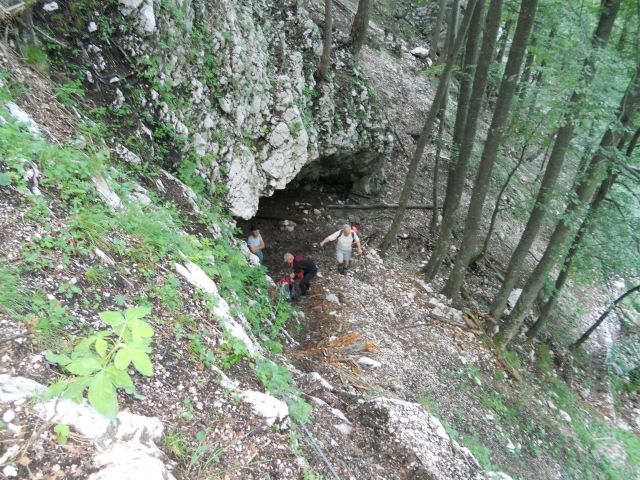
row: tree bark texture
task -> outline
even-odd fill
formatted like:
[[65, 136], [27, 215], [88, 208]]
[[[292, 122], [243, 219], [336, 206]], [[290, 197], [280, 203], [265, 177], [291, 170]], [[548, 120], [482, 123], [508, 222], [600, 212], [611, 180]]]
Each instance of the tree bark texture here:
[[437, 274], [444, 259], [449, 243], [451, 234], [456, 223], [457, 214], [476, 135], [478, 119], [482, 106], [482, 102], [486, 88], [490, 66], [493, 56], [503, 4], [503, 0], [492, 0], [487, 11], [486, 20], [482, 43], [474, 78], [465, 125], [455, 170], [450, 183], [452, 190], [448, 189], [443, 211], [443, 218], [437, 242], [425, 270], [427, 280], [431, 281]]
[[427, 142], [430, 137], [436, 118], [448, 90], [451, 75], [457, 54], [468, 31], [472, 16], [471, 12], [479, 0], [470, 0], [467, 13], [458, 31], [454, 45], [448, 54], [444, 69], [441, 74], [436, 93], [411, 160], [409, 168], [400, 198], [398, 209], [391, 225], [380, 247], [381, 254], [384, 255], [394, 242], [401, 223], [412, 191], [415, 184], [417, 170]]
[[333, 0], [325, 0], [324, 30], [323, 33], [323, 50], [321, 56], [320, 64], [318, 70], [317, 79], [319, 84], [325, 81], [327, 74], [330, 62], [332, 43], [332, 26], [333, 22], [332, 18]]
[[[501, 319], [509, 296], [519, 278], [526, 257], [539, 231], [545, 217], [546, 206], [555, 188], [558, 177], [562, 169], [567, 149], [572, 138], [575, 126], [574, 122], [576, 114], [575, 110], [585, 96], [582, 92], [574, 91], [569, 102], [569, 110], [565, 112], [563, 126], [559, 128], [556, 138], [536, 199], [534, 206], [520, 240], [511, 257], [505, 276], [505, 280], [494, 300], [490, 310], [491, 315], [497, 320]], [[586, 86], [591, 83], [595, 74], [595, 50], [601, 48], [609, 39], [616, 15], [620, 5], [620, 0], [604, 0], [598, 25], [593, 36], [592, 41], [594, 52], [585, 60], [583, 74]]]
[[[584, 236], [589, 232], [591, 224], [599, 208], [600, 204], [604, 201], [613, 185], [616, 181], [618, 176], [617, 172], [610, 171], [606, 179], [601, 183], [599, 188], [591, 202], [586, 218], [582, 223], [570, 247], [562, 268], [556, 280], [553, 291], [545, 303], [536, 322], [527, 332], [526, 336], [530, 339], [535, 338], [547, 324], [550, 318], [551, 313], [569, 276], [574, 259]], [[630, 158], [637, 144], [640, 132], [638, 128], [632, 137], [626, 149], [625, 155]]]
[[438, 11], [437, 17], [433, 29], [431, 37], [431, 57], [435, 60], [438, 52], [440, 37], [444, 16], [446, 9], [447, 0], [439, 0]]
[[576, 220], [580, 221], [586, 208], [586, 203], [590, 201], [599, 184], [603, 166], [607, 164], [611, 155], [611, 150], [615, 148], [623, 135], [623, 130], [628, 127], [640, 101], [640, 63], [620, 104], [618, 119], [615, 125], [607, 129], [600, 143], [600, 147], [592, 158], [584, 179], [580, 181], [575, 190], [575, 196], [567, 206], [550, 239], [547, 247], [540, 261], [525, 283], [523, 290], [514, 308], [499, 332], [495, 338], [495, 342], [501, 346], [508, 344], [519, 330], [536, 297], [539, 293], [547, 276], [575, 234], [574, 224]]
[[370, 0], [359, 0], [358, 4], [358, 8], [352, 25], [350, 39], [353, 53], [356, 58], [359, 54], [367, 34], [369, 19], [369, 8]]
[[[467, 268], [471, 259], [476, 253], [478, 233], [482, 219], [483, 206], [488, 192], [491, 177], [498, 151], [504, 139], [507, 122], [521, 68], [537, 9], [538, 0], [522, 0], [516, 27], [507, 62], [500, 86], [498, 98], [476, 176], [469, 207], [465, 222], [464, 237], [453, 268], [443, 292], [448, 297], [457, 302]], [[491, 28], [488, 21], [487, 29]]]

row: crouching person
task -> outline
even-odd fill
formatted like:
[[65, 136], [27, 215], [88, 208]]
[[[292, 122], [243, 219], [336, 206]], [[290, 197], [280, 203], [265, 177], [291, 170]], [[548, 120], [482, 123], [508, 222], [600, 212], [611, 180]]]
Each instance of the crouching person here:
[[310, 281], [314, 278], [317, 273], [317, 268], [314, 262], [307, 257], [301, 256], [294, 256], [290, 253], [286, 253], [284, 256], [284, 260], [292, 269], [292, 279], [301, 277], [299, 284], [301, 295], [307, 295], [310, 287]]

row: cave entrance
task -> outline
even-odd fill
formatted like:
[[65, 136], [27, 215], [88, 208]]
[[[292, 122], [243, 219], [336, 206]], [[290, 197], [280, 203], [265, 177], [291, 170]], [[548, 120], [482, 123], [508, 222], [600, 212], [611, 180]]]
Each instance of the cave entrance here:
[[360, 226], [360, 218], [353, 211], [329, 208], [329, 206], [352, 201], [364, 201], [361, 197], [349, 193], [350, 185], [336, 184], [306, 183], [308, 184], [295, 184], [283, 190], [277, 190], [272, 196], [260, 198], [258, 210], [253, 218], [249, 220], [236, 219], [244, 240], [249, 236], [251, 226], [258, 227], [265, 243], [264, 264], [276, 281], [289, 270], [283, 262], [283, 255], [288, 252], [297, 255], [303, 255], [311, 257], [322, 271], [326, 268], [333, 268], [335, 261], [332, 246], [318, 247], [321, 240], [338, 229], [340, 224], [347, 222]]

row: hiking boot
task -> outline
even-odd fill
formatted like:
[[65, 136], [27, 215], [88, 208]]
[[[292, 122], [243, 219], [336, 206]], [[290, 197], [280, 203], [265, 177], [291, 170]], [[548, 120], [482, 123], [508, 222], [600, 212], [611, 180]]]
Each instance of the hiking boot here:
[[341, 266], [339, 271], [342, 275], [346, 275], [347, 273], [347, 267]]

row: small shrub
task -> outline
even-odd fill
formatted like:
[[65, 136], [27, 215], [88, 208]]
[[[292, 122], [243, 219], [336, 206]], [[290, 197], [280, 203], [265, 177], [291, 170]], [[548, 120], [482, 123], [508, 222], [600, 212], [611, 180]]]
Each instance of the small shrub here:
[[125, 312], [113, 311], [105, 311], [100, 314], [100, 318], [111, 330], [101, 330], [79, 340], [69, 354], [57, 354], [47, 350], [46, 356], [47, 360], [60, 366], [70, 376], [51, 385], [45, 395], [46, 399], [61, 396], [80, 402], [84, 398], [84, 393], [88, 388], [88, 400], [95, 410], [110, 419], [115, 419], [119, 411], [117, 395], [117, 389], [123, 389], [131, 395], [136, 391], [127, 370], [130, 364], [142, 375], [149, 376], [153, 374], [153, 367], [149, 356], [151, 339], [154, 333], [152, 327], [142, 319], [150, 313], [151, 307], [128, 308]]

